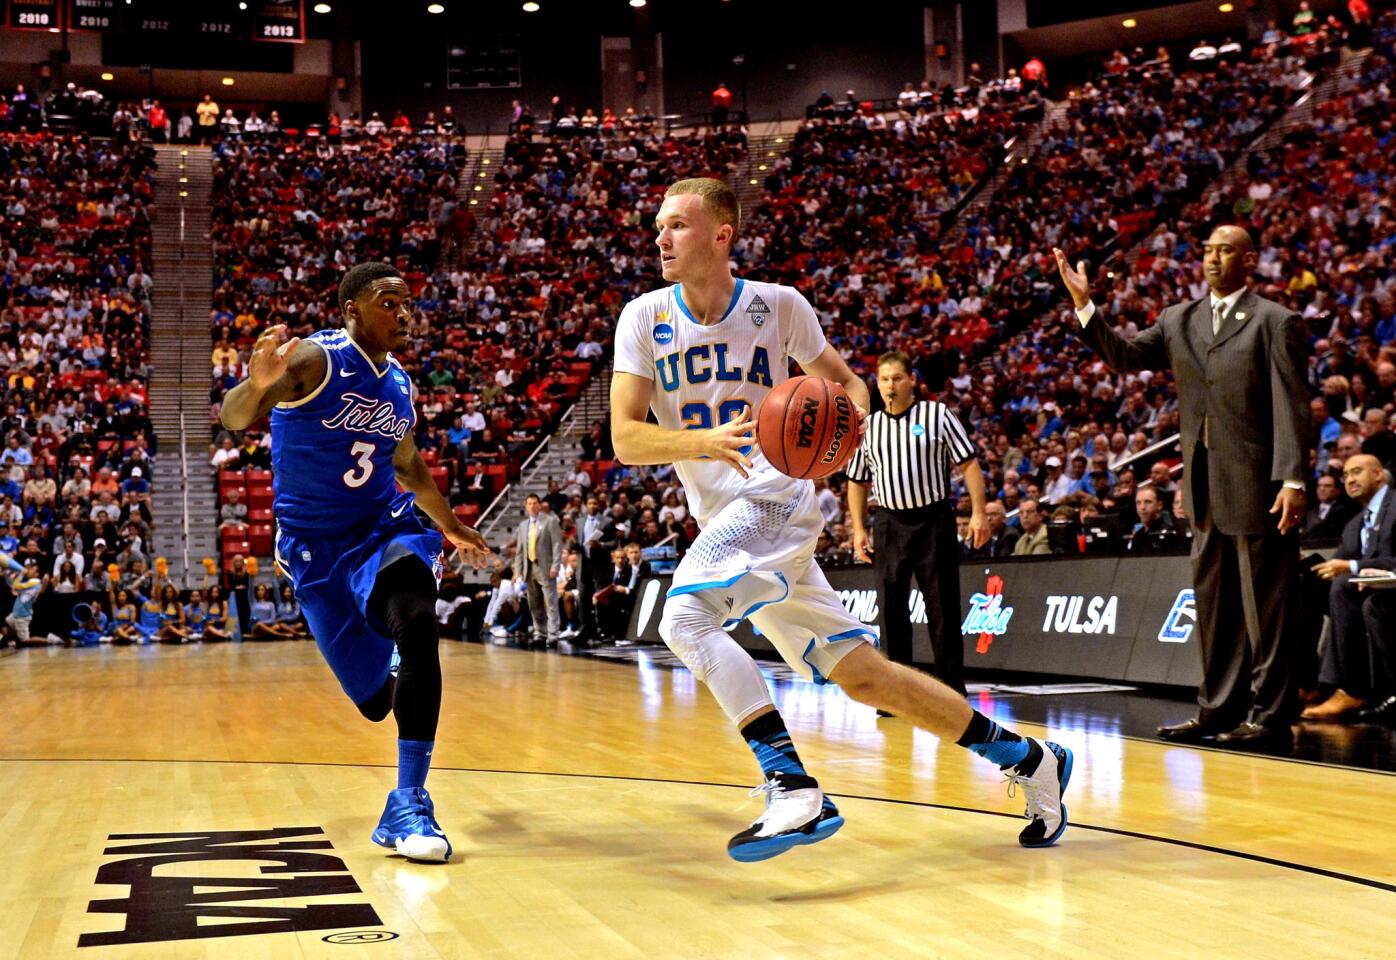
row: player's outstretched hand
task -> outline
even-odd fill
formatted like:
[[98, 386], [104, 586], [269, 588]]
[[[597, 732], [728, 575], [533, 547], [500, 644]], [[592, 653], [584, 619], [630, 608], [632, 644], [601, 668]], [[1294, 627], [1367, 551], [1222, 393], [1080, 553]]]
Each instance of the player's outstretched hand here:
[[750, 448], [754, 442], [754, 427], [751, 417], [751, 409], [748, 404], [737, 417], [715, 428], [704, 431], [704, 454], [714, 460], [729, 463], [744, 479], [749, 477], [748, 471], [755, 466], [748, 455], [743, 453], [743, 448]]
[[1077, 266], [1073, 269], [1067, 260], [1065, 253], [1059, 248], [1053, 248], [1053, 252], [1062, 279], [1073, 300], [1074, 306], [1078, 309], [1084, 308], [1090, 301], [1090, 285], [1086, 273], [1086, 264], [1084, 260], [1078, 262]]
[[483, 568], [491, 555], [491, 551], [483, 535], [474, 528], [462, 525], [459, 530], [449, 531], [444, 534], [456, 549], [462, 561], [470, 565], [473, 571]]
[[258, 338], [254, 346], [249, 364], [249, 378], [257, 390], [264, 391], [268, 389], [279, 380], [286, 370], [290, 357], [300, 342], [299, 336], [285, 341], [287, 327], [283, 323], [268, 328]]

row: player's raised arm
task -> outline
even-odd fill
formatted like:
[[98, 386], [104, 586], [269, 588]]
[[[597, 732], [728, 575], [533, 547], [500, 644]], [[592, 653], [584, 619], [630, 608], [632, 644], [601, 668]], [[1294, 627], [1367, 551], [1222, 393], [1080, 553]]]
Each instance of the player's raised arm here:
[[309, 343], [302, 343], [299, 337], [286, 340], [286, 325], [275, 325], [264, 331], [256, 342], [249, 363], [249, 376], [224, 397], [220, 418], [223, 426], [231, 430], [242, 430], [266, 416], [277, 403], [291, 402], [302, 398], [324, 379], [327, 361], [323, 350]]
[[414, 437], [409, 431], [396, 448], [393, 460], [395, 478], [402, 487], [415, 495], [417, 504], [437, 526], [459, 552], [462, 560], [478, 570], [491, 554], [488, 544], [478, 530], [464, 525], [451, 509], [416, 447]]
[[742, 450], [752, 446], [753, 429], [750, 407], [733, 419], [715, 428], [674, 430], [646, 421], [654, 381], [633, 374], [617, 372], [612, 377], [611, 392], [612, 441], [618, 459], [627, 464], [640, 465], [672, 463], [704, 457], [728, 463], [745, 478], [754, 464]]

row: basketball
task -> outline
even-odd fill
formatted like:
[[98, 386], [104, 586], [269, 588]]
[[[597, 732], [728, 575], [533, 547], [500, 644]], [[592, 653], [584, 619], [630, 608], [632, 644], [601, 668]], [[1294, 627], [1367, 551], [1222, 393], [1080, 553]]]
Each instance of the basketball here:
[[763, 453], [777, 470], [795, 479], [819, 479], [837, 472], [847, 464], [856, 449], [857, 417], [852, 400], [841, 385], [814, 376], [799, 376], [790, 379], [773, 389], [761, 404], [757, 417], [757, 438]]

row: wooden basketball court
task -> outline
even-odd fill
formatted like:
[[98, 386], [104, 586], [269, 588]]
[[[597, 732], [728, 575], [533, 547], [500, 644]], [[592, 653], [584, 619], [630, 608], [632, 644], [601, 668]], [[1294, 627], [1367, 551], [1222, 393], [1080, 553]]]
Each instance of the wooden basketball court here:
[[[368, 842], [395, 772], [394, 727], [365, 722], [343, 697], [311, 644], [28, 650], [0, 659], [0, 693], [6, 728], [0, 755], [0, 811], [11, 854], [0, 882], [0, 957], [183, 958], [677, 957], [1389, 957], [1396, 932], [1396, 830], [1392, 827], [1390, 774], [1136, 741], [1067, 720], [1044, 731], [1077, 750], [1068, 803], [1073, 825], [1055, 849], [1019, 849], [1021, 798], [1008, 799], [995, 770], [967, 752], [810, 684], [781, 682], [777, 699], [805, 759], [849, 820], [838, 837], [758, 865], [738, 865], [725, 856], [725, 840], [757, 815], [755, 764], [709, 696], [685, 671], [472, 645], [442, 645], [447, 692], [429, 789], [457, 853], [450, 865], [414, 865]], [[1001, 702], [975, 704], [1004, 716]]]

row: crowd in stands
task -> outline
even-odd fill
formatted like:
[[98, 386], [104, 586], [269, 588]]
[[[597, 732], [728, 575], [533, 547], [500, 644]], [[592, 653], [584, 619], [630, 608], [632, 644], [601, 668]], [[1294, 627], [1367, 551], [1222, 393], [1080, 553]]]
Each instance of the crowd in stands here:
[[13, 132], [0, 134], [0, 373], [4, 378], [0, 439], [0, 549], [10, 588], [0, 605], [9, 619], [6, 640], [20, 641], [54, 632], [65, 639], [72, 624], [52, 614], [72, 610], [51, 598], [107, 589], [113, 564], [122, 582], [138, 576], [150, 558], [150, 485], [157, 440], [145, 411], [154, 169], [150, 154], [136, 144], [89, 140], [85, 135]]

